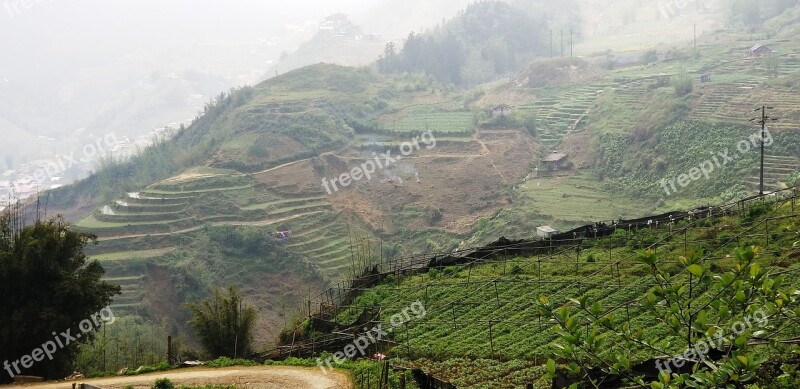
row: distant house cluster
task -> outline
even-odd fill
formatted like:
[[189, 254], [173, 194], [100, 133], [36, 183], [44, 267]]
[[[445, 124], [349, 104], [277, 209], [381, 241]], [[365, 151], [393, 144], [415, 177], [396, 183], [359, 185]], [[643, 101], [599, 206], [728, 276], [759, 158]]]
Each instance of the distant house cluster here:
[[367, 41], [369, 40], [380, 41], [382, 40], [382, 36], [377, 34], [363, 34], [360, 28], [352, 23], [346, 14], [339, 13], [327, 17], [319, 23], [319, 28], [320, 32], [326, 33], [333, 37], [350, 38]]
[[[0, 173], [0, 210], [20, 201], [34, 197], [41, 192], [58, 188], [76, 179], [81, 179], [92, 173], [96, 167], [97, 158], [110, 155], [116, 158], [126, 158], [138, 149], [146, 147], [162, 139], [172, 137], [177, 131], [175, 127], [191, 121], [170, 123], [169, 127], [158, 128], [134, 140], [124, 137], [118, 139], [113, 136], [106, 138], [107, 142], [93, 143], [88, 141], [88, 145], [93, 146], [91, 154], [75, 152], [69, 157], [61, 155], [53, 155], [51, 159], [33, 161], [16, 166], [13, 170], [8, 170]], [[42, 140], [52, 142], [56, 139], [39, 136]]]
[[352, 34], [352, 24], [347, 16], [347, 15], [339, 13], [327, 17], [321, 22], [319, 27], [320, 31], [324, 31], [328, 32], [332, 35], [337, 36], [344, 36]]

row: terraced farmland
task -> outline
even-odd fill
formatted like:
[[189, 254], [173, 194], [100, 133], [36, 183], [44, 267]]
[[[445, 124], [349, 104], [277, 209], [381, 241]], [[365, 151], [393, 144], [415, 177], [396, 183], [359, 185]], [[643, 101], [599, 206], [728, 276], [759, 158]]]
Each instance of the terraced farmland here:
[[399, 113], [388, 116], [381, 119], [381, 128], [385, 131], [397, 134], [405, 133], [416, 134], [429, 130], [437, 134], [441, 134], [445, 135], [468, 134], [472, 132], [474, 122], [472, 113], [468, 111], [443, 111], [439, 110], [434, 107], [426, 107], [422, 106], [409, 108]]
[[[783, 189], [783, 182], [800, 167], [800, 159], [790, 156], [765, 155], [764, 162], [764, 178], [765, 190], [769, 191]], [[760, 186], [760, 166], [751, 177], [747, 180], [747, 184], [752, 190], [757, 191]]]
[[624, 200], [603, 188], [597, 180], [587, 176], [572, 176], [568, 177], [539, 179], [532, 178], [524, 184], [519, 186], [517, 204], [533, 214], [547, 215], [559, 224], [567, 226], [594, 220], [610, 220], [622, 217], [630, 217], [640, 214], [647, 205], [643, 204], [636, 205]]
[[191, 172], [157, 183], [135, 193], [129, 193], [78, 221], [75, 226], [80, 230], [99, 236], [99, 245], [90, 249], [91, 256], [105, 264], [108, 279], [123, 286], [123, 295], [116, 297], [112, 306], [126, 312], [139, 313], [146, 311], [144, 282], [147, 263], [156, 263], [182, 247], [183, 239], [193, 239], [193, 233], [206, 227], [245, 226], [263, 229], [265, 238], [278, 241], [275, 231], [292, 231], [283, 248], [314, 265], [323, 276], [332, 281], [348, 275], [352, 264], [348, 224], [337, 214], [325, 196], [318, 194], [288, 197], [261, 184], [256, 185], [249, 176], [222, 170], [202, 169], [201, 173]]
[[537, 120], [539, 138], [549, 149], [555, 149], [567, 134], [580, 128], [598, 97], [607, 85], [601, 83], [588, 85], [572, 88], [541, 91], [543, 97], [527, 103], [520, 104], [517, 108], [524, 115], [534, 115]]

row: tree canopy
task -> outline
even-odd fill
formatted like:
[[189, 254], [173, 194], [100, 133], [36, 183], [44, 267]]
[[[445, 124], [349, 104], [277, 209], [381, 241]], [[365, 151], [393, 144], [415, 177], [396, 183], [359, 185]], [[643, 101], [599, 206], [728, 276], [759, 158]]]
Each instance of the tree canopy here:
[[397, 52], [394, 43], [388, 43], [378, 63], [379, 70], [384, 73], [405, 72], [423, 72], [435, 77], [441, 82], [457, 84], [482, 82], [491, 79], [496, 75], [517, 71], [520, 65], [526, 63], [541, 53], [547, 24], [543, 17], [537, 18], [512, 5], [499, 2], [479, 2], [471, 5], [454, 19], [428, 33], [422, 34], [411, 33], [407, 38], [401, 51]]
[[[88, 261], [83, 248], [96, 238], [92, 235], [73, 231], [61, 217], [45, 221], [38, 218], [32, 225], [24, 225], [20, 211], [13, 209], [0, 213], [0, 319], [0, 362], [8, 360], [9, 366], [0, 377], [0, 382], [9, 381], [16, 375], [34, 375], [49, 378], [62, 378], [70, 372], [80, 343], [89, 340], [100, 327], [99, 311], [107, 311], [104, 318], [114, 315], [106, 308], [114, 295], [119, 294], [120, 288], [100, 280], [105, 271], [98, 261]], [[43, 356], [35, 350], [43, 348], [46, 342], [57, 342], [57, 350]], [[65, 332], [74, 339], [61, 335]]]

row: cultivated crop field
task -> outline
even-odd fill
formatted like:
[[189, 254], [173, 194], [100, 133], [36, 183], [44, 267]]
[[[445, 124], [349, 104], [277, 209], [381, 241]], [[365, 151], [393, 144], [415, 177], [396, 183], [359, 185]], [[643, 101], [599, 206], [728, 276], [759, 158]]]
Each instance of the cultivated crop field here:
[[420, 106], [409, 109], [393, 115], [382, 118], [380, 124], [382, 129], [387, 132], [394, 133], [419, 133], [430, 130], [435, 134], [468, 134], [472, 132], [473, 125], [474, 121], [472, 113], [467, 111], [440, 111], [433, 107]]
[[[342, 311], [336, 321], [343, 323], [351, 322], [361, 311], [360, 307], [382, 307], [382, 318], [390, 317], [415, 301], [422, 301], [427, 311], [424, 317], [412, 320], [395, 329], [393, 338], [397, 345], [389, 354], [405, 364], [420, 367], [461, 387], [476, 388], [517, 387], [526, 383], [536, 383], [537, 387], [547, 387], [547, 382], [541, 380], [543, 369], [542, 364], [552, 353], [553, 343], [559, 336], [551, 329], [554, 323], [550, 317], [542, 316], [537, 301], [544, 295], [557, 307], [568, 304], [570, 298], [585, 298], [613, 315], [611, 320], [619, 325], [628, 322], [631, 329], [643, 329], [645, 336], [659, 338], [654, 346], [678, 354], [684, 346], [671, 335], [669, 328], [642, 305], [643, 297], [654, 284], [649, 266], [636, 259], [645, 247], [652, 247], [664, 271], [679, 275], [682, 268], [677, 259], [692, 250], [706, 250], [710, 271], [720, 274], [735, 267], [736, 261], [730, 254], [737, 246], [761, 246], [765, 249], [755, 258], [760, 267], [785, 276], [787, 286], [800, 284], [800, 252], [796, 243], [800, 234], [800, 210], [797, 203], [758, 204], [738, 216], [699, 217], [670, 226], [634, 231], [619, 231], [607, 238], [585, 241], [579, 246], [567, 247], [552, 254], [529, 257], [499, 257], [488, 263], [475, 266], [456, 266], [430, 271], [425, 274], [400, 279], [391, 277], [385, 282], [364, 292], [351, 307]], [[634, 362], [654, 357], [649, 350], [641, 349], [629, 356]], [[709, 301], [710, 296], [701, 294], [700, 303]], [[796, 327], [790, 336], [797, 335]]]

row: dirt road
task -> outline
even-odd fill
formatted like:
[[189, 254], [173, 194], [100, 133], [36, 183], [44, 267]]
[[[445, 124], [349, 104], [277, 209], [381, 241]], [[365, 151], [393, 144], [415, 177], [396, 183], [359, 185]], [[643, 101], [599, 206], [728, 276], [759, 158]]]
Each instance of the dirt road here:
[[119, 389], [131, 386], [135, 388], [151, 388], [157, 378], [169, 378], [176, 386], [181, 385], [193, 386], [202, 385], [232, 385], [242, 388], [277, 389], [281, 388], [304, 389], [353, 389], [354, 386], [346, 373], [338, 371], [325, 374], [317, 368], [265, 366], [257, 367], [236, 367], [215, 369], [201, 368], [192, 368], [134, 376], [103, 378], [64, 382], [3, 386], [6, 389], [24, 388], [71, 389], [73, 383], [86, 383], [106, 389]]

